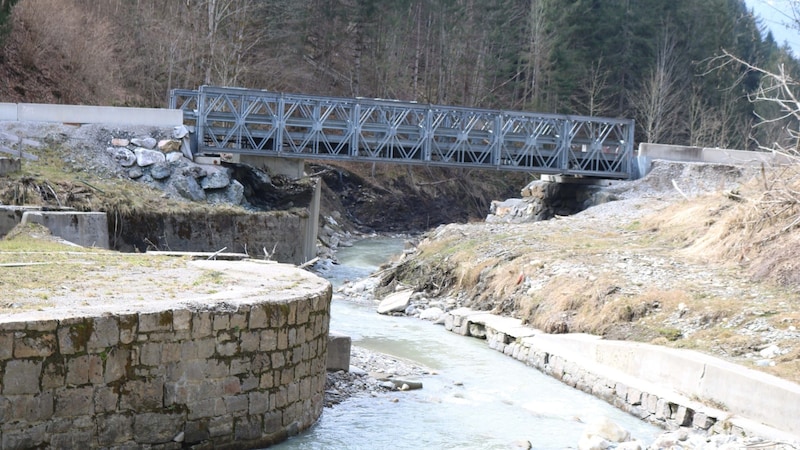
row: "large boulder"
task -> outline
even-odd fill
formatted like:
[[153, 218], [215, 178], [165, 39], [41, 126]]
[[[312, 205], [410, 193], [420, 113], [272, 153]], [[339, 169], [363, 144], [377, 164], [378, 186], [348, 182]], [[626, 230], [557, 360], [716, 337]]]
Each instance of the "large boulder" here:
[[206, 177], [201, 180], [201, 186], [205, 189], [217, 189], [226, 188], [230, 183], [230, 177], [226, 170], [220, 168], [216, 168], [211, 169], [207, 169], [208, 173]]
[[122, 147], [113, 147], [108, 149], [109, 155], [110, 153], [112, 159], [123, 167], [130, 167], [137, 163], [137, 156], [131, 151], [126, 148]]
[[142, 147], [139, 147], [133, 150], [136, 157], [136, 161], [139, 166], [144, 167], [150, 166], [154, 164], [160, 163], [166, 161], [165, 155], [161, 152], [147, 149]]
[[619, 443], [628, 441], [630, 438], [630, 433], [607, 417], [600, 417], [589, 423], [585, 429], [583, 435], [586, 437], [599, 437], [610, 442]]
[[164, 162], [157, 163], [152, 166], [150, 171], [151, 177], [155, 180], [162, 180], [168, 178], [172, 173], [172, 168], [170, 164], [166, 161]]
[[205, 192], [203, 189], [194, 177], [190, 175], [181, 174], [173, 177], [172, 178], [171, 184], [182, 197], [195, 201], [203, 201], [207, 198]]
[[391, 294], [383, 299], [378, 306], [377, 312], [381, 314], [389, 314], [393, 312], [403, 312], [409, 306], [411, 295], [413, 294], [413, 290], [404, 290]]
[[156, 148], [157, 142], [155, 138], [149, 137], [143, 138], [137, 138], [131, 139], [130, 144], [152, 150]]

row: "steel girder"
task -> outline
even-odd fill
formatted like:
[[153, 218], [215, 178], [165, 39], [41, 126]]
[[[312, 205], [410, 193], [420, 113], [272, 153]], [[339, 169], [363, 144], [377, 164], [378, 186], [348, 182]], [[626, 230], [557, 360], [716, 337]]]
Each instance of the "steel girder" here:
[[355, 99], [276, 93], [268, 91], [204, 86], [196, 91], [176, 90], [171, 93], [170, 107], [183, 109], [186, 121], [196, 119], [199, 153], [236, 153], [314, 159], [334, 159], [481, 168], [579, 176], [624, 179], [631, 178], [634, 124], [633, 120], [464, 108], [375, 99]]

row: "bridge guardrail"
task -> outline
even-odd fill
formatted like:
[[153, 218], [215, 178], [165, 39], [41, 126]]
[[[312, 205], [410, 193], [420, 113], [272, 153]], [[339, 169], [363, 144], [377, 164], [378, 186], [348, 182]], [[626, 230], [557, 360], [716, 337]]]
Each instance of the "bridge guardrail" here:
[[187, 121], [196, 120], [199, 153], [223, 152], [314, 159], [339, 159], [525, 171], [540, 173], [626, 179], [632, 175], [633, 137], [634, 125], [633, 120], [455, 107], [378, 99], [325, 97], [226, 87], [202, 86], [198, 91], [176, 90], [171, 93], [170, 106], [182, 109]]

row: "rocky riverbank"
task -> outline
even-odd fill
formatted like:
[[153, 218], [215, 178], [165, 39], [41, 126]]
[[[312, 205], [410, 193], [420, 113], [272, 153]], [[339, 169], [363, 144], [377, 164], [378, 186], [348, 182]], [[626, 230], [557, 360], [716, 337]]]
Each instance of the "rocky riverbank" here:
[[[581, 450], [618, 449], [623, 450], [649, 450], [672, 449], [697, 450], [735, 450], [751, 448], [779, 450], [797, 449], [796, 443], [778, 442], [761, 437], [705, 432], [683, 426], [667, 430], [656, 439], [648, 443], [630, 439], [630, 433], [604, 417], [598, 417], [586, 423], [583, 436], [575, 447]], [[433, 312], [442, 309], [450, 309], [457, 305], [457, 300], [453, 298], [441, 298], [433, 299], [417, 294], [401, 293], [400, 297], [405, 299], [407, 306], [388, 313], [429, 321], [433, 324], [444, 324], [444, 314], [440, 316]], [[378, 382], [359, 370], [349, 374], [342, 372], [329, 375], [329, 380], [342, 388], [333, 392], [341, 400], [356, 395], [367, 395], [378, 396], [388, 385], [381, 387]], [[384, 273], [379, 272], [373, 276], [346, 283], [338, 289], [336, 294], [343, 300], [361, 303], [370, 302], [378, 308], [382, 302], [377, 300], [375, 292]], [[385, 367], [396, 363], [393, 357], [354, 348], [352, 355], [355, 367]], [[429, 374], [426, 369], [412, 365], [403, 368], [419, 375]], [[522, 445], [518, 448], [531, 448]]]

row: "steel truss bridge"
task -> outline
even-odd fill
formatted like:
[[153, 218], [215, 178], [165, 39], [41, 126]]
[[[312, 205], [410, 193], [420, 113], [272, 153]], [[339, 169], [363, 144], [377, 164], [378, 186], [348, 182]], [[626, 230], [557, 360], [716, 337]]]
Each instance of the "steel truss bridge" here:
[[203, 86], [197, 90], [172, 90], [169, 107], [183, 110], [185, 123], [196, 126], [197, 154], [232, 153], [278, 157], [313, 159], [331, 159], [361, 162], [384, 162], [503, 170], [585, 177], [620, 179], [632, 178], [634, 120], [455, 107], [379, 99], [343, 98], [289, 94], [238, 88]]

